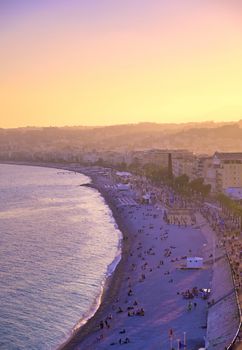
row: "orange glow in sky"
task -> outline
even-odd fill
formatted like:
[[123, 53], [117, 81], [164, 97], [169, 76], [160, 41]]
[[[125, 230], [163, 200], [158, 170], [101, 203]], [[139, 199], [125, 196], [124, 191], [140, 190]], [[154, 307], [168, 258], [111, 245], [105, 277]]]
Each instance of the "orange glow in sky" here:
[[132, 123], [148, 121], [159, 122], [180, 122], [210, 120], [228, 121], [242, 119], [242, 2], [235, 0], [128, 0], [55, 0], [32, 1], [28, 0], [1, 0], [0, 5], [0, 127], [14, 127], [32, 125], [38, 126], [87, 125], [98, 125]]

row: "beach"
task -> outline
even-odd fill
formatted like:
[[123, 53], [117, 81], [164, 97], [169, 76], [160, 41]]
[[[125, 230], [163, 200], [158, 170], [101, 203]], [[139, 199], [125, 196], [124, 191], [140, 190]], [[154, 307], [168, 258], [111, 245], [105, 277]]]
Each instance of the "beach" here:
[[[229, 294], [233, 301], [233, 311], [230, 306], [219, 305], [233, 286], [227, 260], [221, 247], [217, 246], [217, 241], [215, 232], [209, 228], [205, 218], [194, 208], [193, 213], [197, 218], [184, 222], [177, 216], [168, 224], [164, 214], [167, 209], [164, 205], [167, 199], [162, 203], [141, 204], [139, 187], [133, 186], [121, 189], [114, 171], [97, 167], [82, 167], [77, 165], [51, 164], [30, 164], [32, 165], [46, 166], [83, 173], [91, 178], [92, 182], [83, 186], [89, 186], [99, 191], [110, 208], [117, 225], [123, 236], [122, 245], [122, 256], [113, 274], [107, 280], [100, 301], [99, 307], [95, 314], [82, 326], [73, 332], [72, 336], [58, 348], [59, 350], [80, 349], [110, 349], [124, 346], [128, 349], [181, 349], [185, 347], [190, 350], [204, 348], [213, 349], [216, 343], [218, 350], [231, 342], [235, 334], [239, 320], [236, 315], [238, 307], [234, 301], [234, 295]], [[203, 259], [203, 267], [195, 269], [186, 268], [187, 257], [199, 257]], [[213, 318], [217, 320], [219, 327], [207, 327]], [[226, 268], [227, 276], [220, 285], [219, 278]], [[218, 330], [224, 331], [222, 343], [217, 342], [223, 333]], [[208, 295], [203, 291], [208, 290]], [[164, 191], [162, 195], [166, 197]]]
[[[199, 227], [171, 225], [166, 224], [163, 219], [163, 208], [148, 204], [141, 205], [135, 201], [135, 194], [132, 190], [124, 191], [119, 191], [110, 175], [103, 175], [98, 171], [90, 172], [82, 168], [81, 172], [92, 177], [92, 186], [99, 190], [112, 210], [114, 218], [123, 234], [122, 258], [114, 273], [107, 282], [100, 306], [95, 315], [68, 341], [59, 349], [106, 349], [123, 345], [130, 349], [165, 349], [182, 347], [185, 343], [189, 349], [197, 349], [204, 346], [207, 326], [207, 303], [197, 291], [211, 288], [212, 266], [211, 259], [209, 260], [212, 250], [211, 242], [208, 242]], [[202, 269], [186, 269], [186, 256], [198, 256], [203, 258], [205, 262]], [[194, 290], [194, 296], [190, 299], [184, 298], [184, 292]]]

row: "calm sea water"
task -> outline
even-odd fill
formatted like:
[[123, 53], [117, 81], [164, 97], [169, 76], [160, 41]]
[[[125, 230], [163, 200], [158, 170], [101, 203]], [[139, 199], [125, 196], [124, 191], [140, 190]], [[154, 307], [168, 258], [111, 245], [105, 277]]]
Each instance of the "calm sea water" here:
[[0, 165], [0, 349], [54, 349], [69, 336], [73, 328], [82, 319], [94, 312], [105, 276], [110, 272], [119, 258], [119, 247], [120, 234], [112, 217], [111, 212], [100, 195], [96, 190], [79, 185], [89, 182], [89, 178], [80, 174], [61, 170], [37, 167], [6, 165]]

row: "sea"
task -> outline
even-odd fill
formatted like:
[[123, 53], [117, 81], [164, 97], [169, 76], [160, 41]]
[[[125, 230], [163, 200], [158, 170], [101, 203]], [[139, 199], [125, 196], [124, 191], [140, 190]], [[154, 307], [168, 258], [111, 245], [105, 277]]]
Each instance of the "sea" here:
[[99, 304], [105, 280], [114, 270], [120, 259], [121, 234], [115, 222], [111, 211], [98, 191], [85, 185], [91, 182], [90, 178], [79, 173], [59, 169], [29, 166], [0, 164], [0, 350], [45, 349], [55, 349], [72, 335], [73, 330], [79, 327], [94, 314]]

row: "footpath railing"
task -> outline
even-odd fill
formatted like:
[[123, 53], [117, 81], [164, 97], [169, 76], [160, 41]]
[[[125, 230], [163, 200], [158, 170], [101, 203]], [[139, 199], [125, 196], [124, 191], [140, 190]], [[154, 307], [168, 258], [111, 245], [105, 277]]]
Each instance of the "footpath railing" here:
[[226, 251], [226, 256], [229, 263], [230, 269], [230, 271], [234, 287], [235, 294], [236, 300], [237, 305], [239, 314], [239, 325], [233, 338], [229, 345], [227, 346], [227, 350], [232, 350], [234, 345], [236, 344], [238, 336], [241, 330], [242, 324], [242, 320], [241, 307], [238, 294], [236, 283], [234, 276], [232, 263], [227, 252]]
[[220, 302], [221, 301], [225, 299], [235, 292], [235, 289], [234, 288], [227, 293], [218, 299], [213, 302], [212, 303], [212, 304], [207, 307], [210, 308], [214, 306]]
[[[234, 346], [240, 343], [237, 343], [238, 338], [241, 331], [242, 325], [242, 318], [241, 307], [238, 294], [237, 287], [234, 275], [233, 265], [226, 248], [225, 249], [225, 254], [222, 255], [225, 256], [226, 256], [228, 263], [233, 285], [233, 289], [231, 290], [229, 294], [230, 294], [233, 292], [234, 292], [239, 316], [239, 324], [235, 332], [235, 334], [230, 343], [226, 346], [226, 350], [231, 350], [235, 349]], [[206, 221], [210, 226], [210, 223], [208, 219], [206, 219]]]

